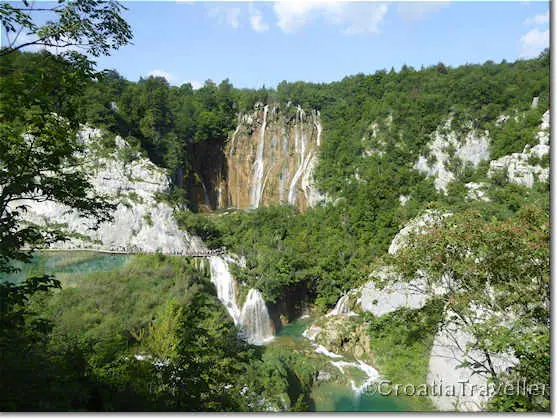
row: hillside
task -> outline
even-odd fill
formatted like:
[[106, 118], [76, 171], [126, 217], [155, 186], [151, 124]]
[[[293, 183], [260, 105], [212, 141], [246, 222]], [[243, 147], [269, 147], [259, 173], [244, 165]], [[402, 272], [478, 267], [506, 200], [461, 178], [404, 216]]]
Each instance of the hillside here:
[[[138, 249], [158, 255], [137, 257], [126, 267], [93, 276], [79, 276], [77, 282], [67, 281], [51, 303], [40, 297], [33, 303], [54, 321], [54, 331], [68, 339], [88, 328], [85, 355], [97, 384], [85, 383], [104, 395], [104, 408], [127, 409], [126, 391], [146, 404], [144, 409], [197, 410], [308, 410], [313, 408], [311, 396], [321, 381], [349, 386], [360, 396], [378, 377], [414, 385], [456, 384], [455, 376], [483, 386], [527, 379], [549, 384], [549, 165], [550, 161], [549, 56], [547, 51], [535, 59], [456, 67], [438, 66], [353, 76], [329, 84], [281, 83], [275, 89], [237, 90], [226, 80], [218, 85], [209, 81], [197, 91], [190, 85], [170, 86], [164, 78], [152, 77], [131, 83], [112, 71], [87, 82], [85, 94], [75, 99], [84, 126], [80, 132], [88, 146], [81, 169], [89, 175], [97, 194], [108, 194], [115, 205], [113, 219], [92, 232], [86, 218], [50, 202], [31, 203], [23, 218], [30, 223], [63, 224], [73, 235], [72, 240], [50, 246], [60, 249]], [[446, 396], [406, 397], [419, 410], [548, 410], [549, 395], [462, 396], [456, 401]], [[225, 246], [229, 254], [202, 263], [176, 255], [185, 249], [216, 249]], [[134, 319], [120, 326], [128, 308], [122, 297], [97, 295], [100, 289], [115, 289], [137, 302], [146, 296], [152, 303], [133, 308]], [[290, 340], [283, 334], [303, 316], [312, 316], [307, 329]], [[89, 306], [104, 314], [93, 321], [71, 298], [86, 300], [92, 295]], [[115, 345], [100, 344], [111, 320], [119, 324]], [[137, 378], [138, 388], [128, 389], [107, 371]], [[16, 71], [32, 54], [17, 54], [10, 71]], [[143, 369], [140, 362], [127, 363], [132, 356], [157, 358]], [[166, 287], [140, 291], [152, 276]], [[109, 386], [119, 389], [113, 405], [105, 401]], [[192, 391], [192, 400], [171, 399], [174, 389], [185, 398]], [[156, 387], [158, 394], [148, 396], [142, 385]], [[219, 401], [230, 384], [234, 395]], [[187, 379], [184, 389], [175, 379]], [[197, 376], [205, 384], [197, 389]], [[75, 311], [78, 321], [68, 320]], [[47, 346], [54, 354], [60, 347]], [[133, 282], [124, 286], [122, 277]]]

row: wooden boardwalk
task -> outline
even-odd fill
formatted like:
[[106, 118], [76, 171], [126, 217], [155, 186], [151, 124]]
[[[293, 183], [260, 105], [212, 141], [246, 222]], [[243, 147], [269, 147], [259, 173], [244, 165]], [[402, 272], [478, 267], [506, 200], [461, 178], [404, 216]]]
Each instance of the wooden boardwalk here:
[[[227, 253], [227, 249], [224, 247], [218, 249], [196, 250], [195, 251], [189, 250], [178, 250], [170, 252], [166, 252], [146, 251], [139, 249], [120, 247], [121, 248], [107, 249], [77, 248], [67, 249], [54, 249], [50, 248], [40, 249], [35, 249], [35, 251], [46, 252], [79, 252], [84, 251], [89, 252], [118, 255], [131, 255], [154, 254], [159, 253], [168, 256], [181, 256], [188, 257], [205, 258], [213, 256], [221, 256]], [[27, 251], [32, 250], [29, 248], [23, 248], [22, 250]]]

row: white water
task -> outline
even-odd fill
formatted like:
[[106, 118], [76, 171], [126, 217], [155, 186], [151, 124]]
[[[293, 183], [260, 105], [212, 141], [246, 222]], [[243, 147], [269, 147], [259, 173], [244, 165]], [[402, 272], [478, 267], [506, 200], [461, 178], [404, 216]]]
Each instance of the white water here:
[[241, 124], [240, 118], [238, 118], [238, 121], [237, 126], [234, 132], [233, 133], [231, 140], [231, 143], [229, 155], [232, 156], [234, 153], [234, 149], [236, 136], [239, 131]]
[[320, 353], [325, 355], [331, 358], [342, 358], [343, 356], [332, 352], [328, 350], [328, 349], [321, 345], [317, 345], [315, 351], [316, 353]]
[[223, 190], [222, 181], [219, 181], [217, 191], [218, 194], [217, 199], [217, 207], [218, 209], [225, 208], [225, 206], [223, 198]]
[[350, 306], [349, 295], [347, 294], [341, 297], [338, 301], [333, 309], [325, 316], [327, 317], [341, 315], [355, 316], [357, 314], [350, 310]]
[[293, 178], [289, 189], [288, 200], [289, 204], [294, 205], [296, 204], [297, 197], [296, 190], [296, 186], [300, 178], [306, 169], [312, 157], [311, 151], [302, 162], [296, 172]]
[[209, 199], [208, 191], [204, 182], [201, 182], [204, 195], [204, 203], [206, 206], [210, 206], [210, 197]]
[[319, 148], [320, 145], [322, 131], [322, 127], [321, 123], [318, 118], [320, 115], [319, 116], [319, 111], [315, 111], [312, 113], [314, 124], [317, 130], [317, 138], [316, 143]]
[[263, 158], [265, 143], [265, 137], [266, 121], [268, 109], [268, 104], [264, 108], [263, 122], [260, 131], [260, 138], [257, 149], [256, 158], [253, 167], [253, 179], [250, 197], [250, 206], [257, 209], [260, 204], [262, 193], [262, 183], [264, 171], [264, 162]]
[[269, 314], [264, 300], [260, 291], [251, 288], [248, 293], [247, 298], [240, 315], [240, 326], [244, 339], [251, 344], [260, 345], [265, 343], [273, 339], [273, 331]]
[[228, 268], [227, 264], [221, 257], [215, 256], [209, 257], [210, 266], [211, 282], [215, 284], [218, 298], [223, 304], [231, 316], [235, 324], [238, 324], [240, 319], [240, 311], [236, 303], [236, 283]]
[[[379, 373], [376, 369], [361, 360], [357, 359], [354, 361], [346, 361], [344, 360], [330, 361], [332, 365], [339, 369], [342, 374], [348, 377], [353, 391], [358, 395], [362, 394], [368, 387], [380, 377]], [[311, 341], [312, 346], [315, 348], [315, 352], [334, 359], [343, 358], [343, 356], [330, 351], [322, 345], [316, 343], [315, 340], [317, 336], [322, 330], [320, 327], [313, 325], [301, 334]], [[346, 371], [349, 368], [361, 370], [366, 376], [366, 377], [358, 386], [353, 378], [351, 378], [351, 374]]]
[[360, 360], [355, 360], [358, 362], [336, 361], [331, 361], [331, 364], [338, 368], [342, 374], [346, 374], [345, 371], [346, 368], [353, 368], [358, 369], [364, 373], [368, 377], [358, 386], [353, 379], [350, 379], [351, 386], [353, 391], [359, 395], [363, 393], [370, 385], [372, 383], [377, 380], [380, 376], [377, 370], [376, 370], [371, 366]]

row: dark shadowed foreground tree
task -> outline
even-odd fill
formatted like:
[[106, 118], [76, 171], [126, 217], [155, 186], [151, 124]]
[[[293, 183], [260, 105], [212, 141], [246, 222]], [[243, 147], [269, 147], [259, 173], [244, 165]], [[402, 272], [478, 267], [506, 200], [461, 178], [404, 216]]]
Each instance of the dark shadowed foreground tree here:
[[[536, 207], [523, 207], [517, 216], [501, 221], [486, 221], [479, 213], [469, 211], [459, 215], [442, 218], [421, 233], [410, 235], [406, 243], [390, 261], [407, 281], [413, 279], [418, 271], [424, 272], [426, 287], [445, 288], [445, 309], [452, 321], [473, 338], [467, 349], [482, 352], [485, 356], [483, 362], [475, 363], [463, 354], [462, 365], [473, 369], [477, 373], [487, 376], [496, 386], [506, 382], [513, 383], [524, 380], [530, 385], [545, 385], [545, 395], [540, 389], [528, 394], [498, 394], [491, 400], [490, 408], [494, 410], [539, 411], [549, 409], [550, 363], [549, 317], [550, 253], [549, 249], [550, 229], [548, 213]], [[492, 361], [493, 355], [506, 353], [514, 355], [519, 361], [518, 365], [505, 373], [497, 376]]]
[[[35, 8], [30, 2], [24, 1], [18, 6], [11, 2], [0, 3], [0, 19], [1, 29], [8, 43], [0, 49], [0, 273], [15, 271], [13, 261], [28, 262], [31, 258], [31, 251], [38, 246], [67, 238], [67, 234], [57, 226], [46, 227], [23, 222], [22, 217], [30, 202], [56, 201], [100, 222], [109, 219], [111, 205], [102, 197], [96, 196], [87, 175], [79, 171], [79, 155], [83, 150], [83, 144], [78, 141], [77, 134], [81, 121], [76, 113], [75, 100], [84, 90], [86, 83], [94, 74], [94, 63], [88, 56], [98, 56], [126, 44], [132, 37], [130, 26], [120, 17], [121, 6], [112, 1], [81, 0], [77, 1], [58, 1], [54, 7]], [[0, 364], [5, 366], [8, 359], [40, 360], [40, 342], [45, 342], [50, 326], [48, 322], [38, 319], [30, 320], [26, 306], [31, 294], [61, 285], [51, 275], [33, 276], [20, 284], [0, 284]], [[21, 368], [18, 377], [0, 372], [0, 391], [4, 397], [18, 391], [18, 383], [32, 384], [43, 363], [25, 362], [30, 368]], [[18, 51], [26, 47], [59, 47], [57, 56], [45, 50], [29, 59]], [[8, 398], [2, 401], [3, 410], [17, 410], [19, 406]], [[43, 24], [37, 23], [42, 15], [50, 20]], [[32, 410], [40, 410], [42, 406], [32, 406]]]
[[[35, 225], [22, 225], [21, 216], [27, 209], [26, 200], [60, 202], [100, 221], [108, 219], [110, 206], [102, 197], [96, 197], [86, 174], [79, 171], [79, 152], [84, 150], [76, 135], [80, 122], [75, 100], [85, 89], [87, 81], [94, 76], [93, 62], [86, 54], [97, 56], [128, 43], [132, 36], [130, 27], [120, 16], [121, 5], [112, 1], [85, 0], [77, 2], [62, 1], [49, 8], [35, 8], [25, 0], [19, 7], [11, 3], [0, 3], [0, 21], [8, 43], [0, 51], [0, 272], [7, 272], [13, 269], [10, 264], [11, 260], [29, 261], [30, 252], [22, 252], [21, 248], [26, 244], [29, 248], [65, 238], [59, 229], [42, 228]], [[45, 51], [26, 60], [18, 51], [25, 47], [49, 47], [54, 45], [65, 48], [58, 56]], [[49, 20], [43, 25], [36, 23], [43, 13]], [[81, 48], [81, 53], [72, 48]]]

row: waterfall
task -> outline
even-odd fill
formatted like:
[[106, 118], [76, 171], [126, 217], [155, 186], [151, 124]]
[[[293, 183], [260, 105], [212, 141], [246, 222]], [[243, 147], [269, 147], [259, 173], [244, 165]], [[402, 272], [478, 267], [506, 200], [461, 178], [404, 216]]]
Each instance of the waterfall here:
[[238, 120], [238, 124], [235, 130], [232, 135], [231, 141], [230, 152], [229, 151], [230, 158], [234, 153], [235, 139], [240, 129], [241, 123], [241, 119], [239, 116]]
[[313, 114], [313, 118], [314, 124], [317, 130], [317, 138], [316, 143], [318, 147], [320, 146], [320, 142], [322, 131], [322, 127], [321, 123], [318, 118], [320, 116], [319, 111], [313, 111], [312, 116]]
[[223, 187], [223, 181], [219, 179], [218, 183], [217, 192], [217, 209], [221, 209], [226, 208], [226, 203], [224, 202]]
[[260, 291], [253, 289], [249, 290], [246, 301], [241, 311], [239, 310], [236, 300], [236, 281], [229, 271], [228, 262], [237, 263], [241, 266], [246, 261], [241, 258], [237, 261], [230, 257], [226, 256], [223, 258], [216, 256], [209, 257], [210, 266], [211, 282], [215, 284], [218, 298], [223, 304], [232, 318], [235, 324], [240, 326], [241, 331], [240, 334], [243, 339], [252, 344], [260, 345], [267, 342], [273, 338], [273, 330], [271, 320], [264, 300]]
[[228, 268], [227, 263], [220, 257], [216, 256], [212, 256], [209, 258], [210, 266], [211, 282], [215, 284], [218, 298], [223, 304], [232, 318], [235, 324], [238, 324], [240, 317], [240, 311], [236, 303], [236, 283]]
[[241, 333], [246, 341], [252, 344], [260, 345], [267, 342], [273, 338], [273, 332], [270, 317], [264, 300], [260, 291], [251, 288], [248, 293], [247, 298], [240, 315], [240, 327], [242, 331]]
[[338, 301], [333, 309], [325, 316], [327, 317], [339, 315], [345, 315], [352, 316], [357, 315], [350, 310], [349, 299], [349, 295], [347, 294], [341, 297]]
[[262, 193], [262, 183], [264, 171], [264, 164], [263, 157], [265, 145], [265, 137], [266, 121], [268, 109], [268, 104], [264, 108], [263, 122], [260, 131], [260, 139], [258, 144], [256, 156], [256, 160], [253, 166], [253, 171], [254, 175], [250, 198], [250, 204], [252, 208], [257, 208], [260, 204]]
[[351, 386], [353, 391], [358, 395], [362, 394], [371, 384], [379, 379], [380, 375], [378, 371], [371, 366], [360, 360], [356, 360], [356, 362], [338, 361], [331, 361], [331, 364], [338, 368], [342, 374], [346, 375], [345, 369], [350, 368], [357, 369], [363, 372], [367, 377], [359, 386], [356, 384], [354, 379], [350, 379]]
[[209, 207], [210, 207], [210, 200], [209, 196], [208, 191], [204, 182], [201, 182], [202, 187], [204, 195], [204, 204]]
[[306, 169], [312, 157], [311, 151], [302, 162], [296, 172], [292, 180], [289, 188], [288, 199], [289, 204], [294, 205], [296, 204], [297, 197], [296, 190], [296, 186], [300, 178]]

